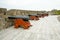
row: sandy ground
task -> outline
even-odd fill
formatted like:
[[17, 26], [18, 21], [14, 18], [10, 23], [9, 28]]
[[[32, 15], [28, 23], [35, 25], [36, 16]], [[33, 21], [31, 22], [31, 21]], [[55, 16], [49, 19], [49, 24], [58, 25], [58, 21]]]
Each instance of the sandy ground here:
[[60, 23], [57, 18], [59, 16], [49, 16], [44, 18], [40, 18], [40, 20], [36, 21], [30, 21], [33, 26], [28, 29], [24, 30], [23, 28], [14, 29], [13, 26], [7, 29], [1, 30], [0, 33], [0, 40], [60, 40]]

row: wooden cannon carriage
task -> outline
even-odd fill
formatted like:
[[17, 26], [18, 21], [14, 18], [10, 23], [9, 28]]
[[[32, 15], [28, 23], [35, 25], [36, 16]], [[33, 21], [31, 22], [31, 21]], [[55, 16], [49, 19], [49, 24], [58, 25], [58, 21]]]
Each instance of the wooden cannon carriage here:
[[30, 18], [30, 20], [39, 20], [39, 16], [35, 14], [32, 14], [27, 16], [31, 17]]
[[11, 16], [7, 18], [12, 19], [14, 19], [14, 28], [19, 28], [19, 26], [23, 27], [24, 29], [28, 29], [31, 25], [29, 21], [29, 19], [30, 21], [29, 16]]

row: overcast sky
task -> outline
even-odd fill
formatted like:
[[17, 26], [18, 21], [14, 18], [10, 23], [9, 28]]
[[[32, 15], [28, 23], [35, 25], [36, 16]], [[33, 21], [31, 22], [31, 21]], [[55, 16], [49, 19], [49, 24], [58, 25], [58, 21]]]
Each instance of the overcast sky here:
[[9, 9], [17, 9], [30, 10], [49, 10], [56, 9], [60, 9], [60, 0], [0, 0], [0, 7], [6, 8]]

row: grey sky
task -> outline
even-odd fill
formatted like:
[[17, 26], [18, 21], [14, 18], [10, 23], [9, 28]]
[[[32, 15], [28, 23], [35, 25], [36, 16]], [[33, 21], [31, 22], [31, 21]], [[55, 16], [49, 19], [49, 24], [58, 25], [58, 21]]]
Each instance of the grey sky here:
[[60, 0], [0, 0], [0, 7], [6, 8], [9, 9], [17, 9], [30, 10], [49, 10], [56, 9], [60, 9]]

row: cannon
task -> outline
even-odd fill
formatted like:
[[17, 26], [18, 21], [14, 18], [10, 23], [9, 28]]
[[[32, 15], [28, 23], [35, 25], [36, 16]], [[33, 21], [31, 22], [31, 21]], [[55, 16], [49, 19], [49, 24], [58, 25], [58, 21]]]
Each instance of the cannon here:
[[36, 14], [39, 15], [40, 18], [44, 18], [44, 14]]
[[42, 16], [42, 14], [36, 14], [39, 15], [39, 18], [43, 17]]
[[48, 16], [47, 12], [46, 14], [43, 15]]
[[46, 13], [41, 15], [43, 16], [42, 17], [48, 16], [48, 14]]
[[46, 13], [44, 14], [36, 14], [39, 15], [40, 19], [42, 17], [43, 19], [46, 15], [47, 16], [49, 15]]
[[13, 19], [14, 21], [14, 28], [19, 28], [20, 26], [24, 28], [24, 29], [28, 29], [31, 25], [29, 21], [30, 20], [29, 16], [9, 16], [8, 19]]
[[31, 17], [30, 18], [30, 20], [39, 20], [39, 15], [33, 14], [27, 16]]

